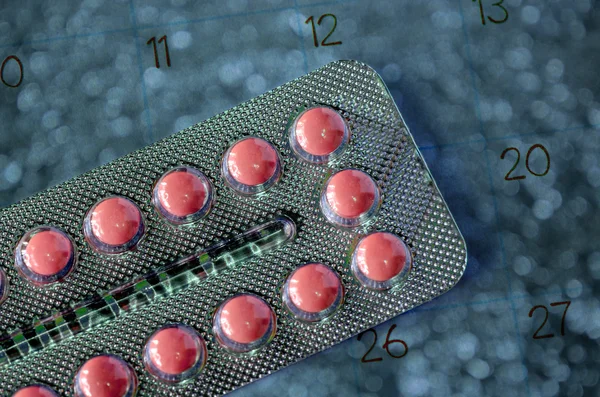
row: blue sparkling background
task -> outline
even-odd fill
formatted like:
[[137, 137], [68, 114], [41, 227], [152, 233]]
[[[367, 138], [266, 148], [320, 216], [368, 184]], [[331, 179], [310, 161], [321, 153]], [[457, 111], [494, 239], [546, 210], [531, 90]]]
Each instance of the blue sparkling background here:
[[[504, 13], [494, 0], [482, 0], [487, 24], [483, 25], [477, 0], [381, 1], [376, 2], [295, 0], [190, 2], [186, 0], [113, 2], [88, 0], [47, 2], [21, 1], [0, 6], [0, 60], [15, 54], [23, 64], [23, 82], [14, 89], [0, 83], [0, 206], [4, 207], [214, 115], [336, 59], [355, 59], [368, 63], [383, 76], [466, 239], [469, 250], [468, 268], [461, 282], [447, 294], [376, 328], [377, 343], [367, 358], [383, 358], [380, 362], [360, 363], [373, 341], [373, 332], [348, 341], [234, 392], [234, 396], [528, 396], [594, 396], [600, 394], [600, 300], [600, 218], [598, 211], [600, 196], [600, 81], [598, 77], [600, 46], [600, 8], [592, 0], [503, 0], [510, 18], [500, 25], [487, 19], [503, 20]], [[308, 16], [335, 15], [338, 23], [328, 42], [342, 41], [342, 45], [314, 47]], [[549, 173], [541, 177], [532, 176], [525, 167], [525, 154], [533, 144], [543, 144], [552, 159]], [[410, 349], [403, 358], [394, 359], [381, 347], [392, 324], [397, 325], [390, 338], [404, 340]], [[163, 44], [157, 46], [161, 68], [157, 69], [149, 38], [167, 36], [172, 67], [167, 67]], [[517, 158], [512, 150], [503, 161], [499, 156], [507, 147], [518, 147], [522, 158], [512, 175], [526, 175], [522, 181], [503, 180]], [[9, 59], [4, 66], [2, 79], [13, 86], [19, 79], [18, 62]], [[545, 304], [551, 315], [539, 335], [554, 333], [553, 338], [535, 340], [531, 337], [545, 319], [542, 308], [529, 317], [532, 307]], [[547, 164], [542, 150], [534, 150], [528, 162], [533, 172], [542, 173]], [[321, 42], [334, 25], [328, 16], [316, 30]], [[572, 301], [565, 318], [563, 337], [560, 330], [564, 306], [550, 307], [551, 302]], [[402, 355], [401, 344], [390, 345], [391, 354]]]

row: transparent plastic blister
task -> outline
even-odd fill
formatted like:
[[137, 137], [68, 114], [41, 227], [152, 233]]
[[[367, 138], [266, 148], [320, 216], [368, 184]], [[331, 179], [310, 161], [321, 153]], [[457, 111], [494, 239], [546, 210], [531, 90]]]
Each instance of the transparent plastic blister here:
[[8, 280], [5, 273], [1, 268], [0, 271], [0, 303], [4, 302], [4, 301], [8, 295], [9, 289]]
[[351, 268], [354, 274], [364, 287], [376, 290], [385, 290], [400, 286], [408, 277], [412, 264], [412, 255], [409, 249], [401, 238], [393, 234], [382, 231], [377, 231], [361, 238], [353, 252], [351, 262]]
[[[350, 130], [342, 116], [335, 109], [325, 106], [315, 106], [302, 110], [295, 118], [289, 130], [289, 143], [291, 148], [296, 155], [303, 160], [311, 163], [320, 164], [332, 162], [343, 154], [350, 139]], [[318, 127], [314, 124], [321, 124]]]
[[[25, 386], [42, 383], [61, 395], [76, 395], [79, 369], [95, 357], [107, 354], [133, 371], [125, 392], [141, 396], [196, 395], [221, 395], [340, 342], [442, 294], [457, 283], [465, 268], [467, 247], [391, 97], [379, 76], [366, 65], [352, 61], [337, 61], [154, 144], [0, 211], [0, 302], [0, 364], [0, 395], [10, 395]], [[73, 268], [52, 285], [43, 286], [29, 280], [15, 256], [16, 244], [38, 227], [51, 227], [63, 232], [73, 244]], [[166, 328], [176, 331], [195, 348], [185, 362], [160, 363], [149, 345], [158, 331]], [[316, 120], [326, 120], [327, 128], [304, 136], [314, 140], [300, 145], [294, 136], [300, 118], [310, 109], [323, 109]], [[366, 237], [379, 233], [389, 236], [390, 247], [374, 258], [357, 252]], [[261, 156], [230, 160], [234, 147], [242, 141], [264, 150]], [[103, 218], [97, 206], [109, 199], [121, 216]], [[159, 185], [174, 171], [186, 174], [172, 186]], [[352, 171], [342, 183], [343, 189], [330, 188], [332, 177]], [[315, 291], [324, 299], [302, 299]], [[237, 332], [244, 323], [254, 328]], [[239, 314], [254, 310], [247, 319]]]
[[269, 142], [263, 139], [256, 137], [246, 137], [234, 143], [231, 146], [224, 154], [222, 162], [222, 175], [224, 180], [229, 186], [240, 194], [249, 196], [264, 192], [276, 184], [279, 180], [282, 173], [280, 156], [274, 146]]
[[148, 372], [160, 380], [169, 383], [179, 383], [194, 378], [197, 374], [201, 372], [206, 362], [207, 355], [205, 342], [197, 332], [191, 327], [179, 324], [168, 324], [154, 332], [147, 341], [144, 349], [143, 358], [145, 367]]
[[77, 255], [77, 251], [71, 237], [60, 229], [49, 226], [41, 226], [30, 230], [20, 239], [15, 250], [15, 265], [21, 276], [36, 285], [42, 285], [51, 284], [62, 280], [72, 271], [75, 266]]
[[81, 365], [74, 377], [73, 386], [75, 397], [113, 396], [124, 397], [132, 397], [137, 394], [138, 382], [135, 372], [131, 366], [119, 356], [111, 354], [102, 354], [92, 357]]
[[244, 293], [235, 295], [221, 303], [213, 317], [213, 334], [220, 345], [226, 350], [235, 353], [252, 353], [268, 344], [273, 338], [276, 332], [277, 326], [276, 316], [271, 307], [261, 298], [253, 294]]
[[356, 227], [365, 224], [374, 218], [381, 204], [381, 197], [380, 190], [375, 181], [366, 173], [360, 170], [349, 168], [340, 171], [331, 176], [327, 181], [321, 195], [320, 206], [325, 218], [334, 224], [343, 227]]
[[313, 323], [325, 320], [334, 314], [343, 303], [344, 293], [343, 285], [339, 277], [334, 270], [320, 263], [310, 263], [298, 266], [287, 278], [282, 291], [282, 298], [285, 305], [290, 312], [295, 318], [309, 323]]
[[116, 196], [110, 196], [100, 200], [90, 208], [85, 217], [83, 224], [83, 230], [85, 238], [89, 245], [96, 251], [105, 254], [120, 254], [134, 249], [144, 236], [145, 228], [145, 223], [144, 218], [138, 206], [130, 199], [126, 197]]
[[157, 212], [169, 222], [175, 225], [185, 225], [193, 223], [206, 216], [213, 206], [214, 200], [214, 189], [209, 179], [203, 174], [195, 168], [183, 166], [179, 166], [168, 171], [159, 178], [154, 186], [152, 200]]

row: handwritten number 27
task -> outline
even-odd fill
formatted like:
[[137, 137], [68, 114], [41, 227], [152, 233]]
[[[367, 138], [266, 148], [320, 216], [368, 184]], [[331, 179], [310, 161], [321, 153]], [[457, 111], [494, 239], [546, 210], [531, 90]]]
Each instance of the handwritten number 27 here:
[[[529, 313], [529, 317], [532, 318], [534, 312], [538, 309], [543, 309], [545, 313], [545, 317], [543, 322], [536, 331], [533, 335], [533, 339], [540, 339], [551, 338], [555, 336], [554, 334], [537, 335], [542, 329], [546, 323], [548, 319], [549, 315], [548, 309], [543, 305], [537, 305], [532, 308]], [[566, 305], [562, 316], [561, 323], [561, 335], [564, 336], [565, 334], [564, 324], [567, 311], [572, 301], [566, 301], [562, 302], [554, 302], [549, 305], [553, 307], [557, 306]]]
[[[503, 19], [495, 19], [489, 16], [486, 18], [491, 22], [496, 24], [500, 24], [506, 22], [509, 16], [508, 10], [503, 6], [503, 4], [504, 0], [500, 0], [495, 3], [491, 6], [501, 9], [504, 15]], [[482, 2], [482, 0], [471, 0], [474, 2], [478, 1], [480, 11], [482, 24], [484, 25], [486, 24], [486, 20]]]

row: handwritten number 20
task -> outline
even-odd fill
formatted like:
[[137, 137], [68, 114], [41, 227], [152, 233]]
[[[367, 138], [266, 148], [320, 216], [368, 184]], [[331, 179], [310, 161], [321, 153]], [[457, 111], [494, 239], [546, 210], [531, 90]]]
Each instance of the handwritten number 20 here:
[[[382, 346], [392, 358], [401, 358], [405, 356], [408, 352], [408, 347], [406, 343], [402, 340], [398, 339], [390, 339], [392, 331], [396, 328], [395, 324], [390, 327], [386, 337], [386, 341]], [[360, 361], [364, 363], [383, 361], [382, 357], [371, 358], [367, 358], [367, 355], [372, 351], [376, 344], [377, 340], [377, 335], [376, 331], [372, 329], [369, 329], [358, 335], [359, 342], [367, 332], [373, 332], [374, 336], [373, 344], [371, 346], [364, 355]], [[395, 343], [399, 343], [403, 345], [404, 351], [402, 354], [398, 355], [393, 354], [390, 350], [390, 345]]]
[[[6, 57], [2, 63], [0, 69], [0, 79], [7, 87], [14, 88], [18, 87], [22, 83], [23, 79], [23, 65], [19, 58], [15, 55], [11, 55]], [[19, 80], [14, 84], [7, 82], [4, 77], [4, 71], [7, 64], [9, 60], [14, 60], [17, 64], [19, 68]]]
[[[549, 171], [550, 167], [550, 156], [547, 150], [542, 144], [536, 144], [531, 146], [527, 153], [526, 158], [526, 168], [532, 175], [537, 176], [542, 176], [546, 175]], [[530, 157], [533, 151], [538, 148], [542, 150], [546, 156], [547, 162], [546, 169], [541, 173], [537, 173], [532, 170], [529, 165]], [[511, 150], [517, 152], [517, 159], [513, 167], [509, 170], [504, 179], [508, 181], [515, 180], [525, 179], [526, 175], [510, 176], [517, 166], [520, 160], [520, 153], [518, 149], [514, 147], [509, 147], [503, 151], [500, 157], [502, 159], [504, 159], [507, 153]]]

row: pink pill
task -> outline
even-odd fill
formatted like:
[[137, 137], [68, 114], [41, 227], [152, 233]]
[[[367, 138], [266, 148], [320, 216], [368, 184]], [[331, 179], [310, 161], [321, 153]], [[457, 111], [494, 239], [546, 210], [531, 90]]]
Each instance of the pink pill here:
[[15, 397], [58, 397], [57, 393], [47, 386], [43, 385], [31, 385], [20, 389], [12, 396]]
[[70, 240], [62, 233], [52, 229], [39, 232], [32, 236], [25, 247], [24, 258], [25, 264], [29, 269], [38, 274], [45, 275], [51, 275], [56, 274], [63, 270], [67, 265], [73, 253], [73, 248]]
[[230, 298], [221, 305], [215, 314], [214, 323], [214, 331], [220, 344], [232, 351], [241, 352], [247, 352], [263, 346], [270, 341], [275, 332], [276, 326], [276, 319], [274, 313], [267, 303], [257, 296], [248, 294], [242, 294]]
[[137, 387], [137, 378], [134, 371], [127, 363], [117, 356], [107, 354], [94, 357], [85, 362], [78, 371], [75, 378], [75, 395], [78, 397], [129, 397], [135, 395]]
[[385, 289], [389, 288], [405, 279], [411, 266], [411, 255], [405, 243], [397, 236], [391, 233], [383, 232], [376, 232], [365, 237], [360, 240], [353, 255], [352, 264], [352, 269], [359, 280], [366, 286], [375, 289]]
[[89, 243], [97, 250], [106, 253], [120, 253], [132, 248], [138, 243], [143, 234], [144, 228], [144, 223], [140, 209], [130, 200], [123, 197], [114, 196], [102, 200], [93, 206], [87, 215], [84, 224], [84, 233]]
[[195, 330], [189, 327], [181, 325], [168, 325], [155, 332], [149, 339], [146, 345], [144, 353], [144, 360], [146, 367], [151, 374], [166, 382], [180, 382], [198, 374], [205, 364], [206, 358], [206, 347], [204, 341]]
[[283, 298], [286, 305], [295, 316], [300, 319], [306, 321], [319, 321], [329, 316], [340, 306], [343, 296], [343, 288], [340, 280], [338, 276], [330, 267], [317, 263], [310, 263], [300, 267], [293, 271], [286, 281], [284, 287]]
[[70, 237], [65, 233], [57, 228], [49, 226], [41, 226], [31, 230], [24, 235], [19, 242], [15, 251], [15, 264], [20, 274], [29, 281], [37, 285], [47, 284], [61, 280], [72, 270], [75, 260], [75, 247]]
[[190, 167], [179, 167], [165, 173], [157, 182], [154, 189], [154, 203], [159, 213], [172, 223], [179, 224], [191, 223], [199, 219], [209, 211], [212, 198], [212, 188], [207, 178], [199, 171]]
[[6, 276], [3, 270], [0, 267], [0, 305], [7, 298], [8, 294], [8, 281]]
[[223, 164], [223, 172], [225, 179], [231, 187], [244, 194], [253, 194], [261, 192], [267, 189], [276, 183], [280, 176], [281, 172], [280, 160], [276, 150], [270, 143], [262, 139], [254, 137], [250, 137], [241, 140], [233, 145], [225, 154]]
[[321, 206], [326, 217], [334, 223], [344, 226], [355, 226], [365, 222], [373, 216], [379, 205], [380, 196], [378, 187], [372, 178], [367, 174], [361, 171], [353, 169], [347, 169], [334, 174], [327, 182], [324, 193], [321, 200]]
[[349, 139], [349, 130], [344, 120], [339, 113], [332, 109], [327, 107], [315, 107], [302, 112], [296, 120], [290, 134], [290, 143], [293, 150], [302, 158], [307, 161], [317, 163], [322, 163], [340, 155]]

